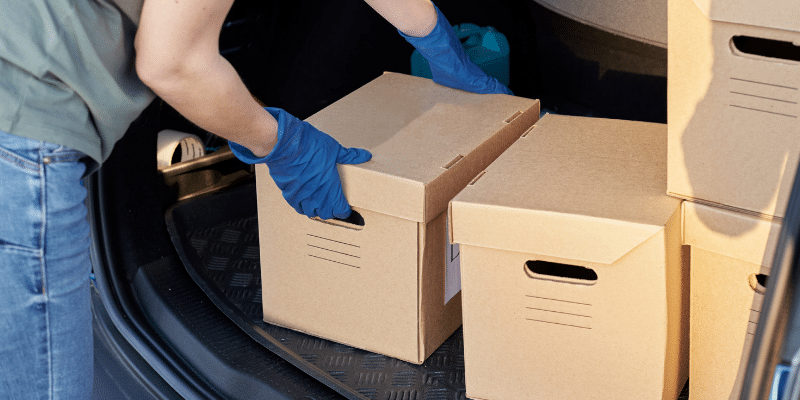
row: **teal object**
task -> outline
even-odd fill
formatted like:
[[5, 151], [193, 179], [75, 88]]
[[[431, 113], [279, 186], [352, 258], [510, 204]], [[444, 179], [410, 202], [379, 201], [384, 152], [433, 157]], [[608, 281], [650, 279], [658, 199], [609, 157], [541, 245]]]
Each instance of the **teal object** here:
[[[506, 37], [491, 26], [483, 28], [471, 23], [465, 23], [453, 26], [456, 35], [461, 41], [467, 56], [488, 75], [493, 77], [508, 87], [510, 81], [509, 60], [510, 48]], [[432, 79], [429, 62], [415, 49], [411, 56], [411, 75]]]

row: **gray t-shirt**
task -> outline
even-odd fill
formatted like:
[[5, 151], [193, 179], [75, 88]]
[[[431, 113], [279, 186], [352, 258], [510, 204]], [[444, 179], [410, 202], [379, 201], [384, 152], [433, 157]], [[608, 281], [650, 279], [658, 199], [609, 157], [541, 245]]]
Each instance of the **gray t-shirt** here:
[[0, 108], [0, 130], [20, 136], [67, 146], [83, 152], [99, 163], [107, 159], [114, 145], [123, 135], [131, 123], [154, 98], [154, 94], [142, 83], [135, 72], [133, 41], [143, 0], [0, 0]]

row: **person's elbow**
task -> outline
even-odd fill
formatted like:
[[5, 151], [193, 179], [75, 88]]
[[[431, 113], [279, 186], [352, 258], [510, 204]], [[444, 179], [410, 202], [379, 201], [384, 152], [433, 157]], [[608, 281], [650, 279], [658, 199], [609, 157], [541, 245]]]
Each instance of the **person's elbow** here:
[[135, 69], [138, 76], [143, 83], [152, 88], [166, 75], [164, 72], [165, 68], [163, 60], [159, 57], [151, 50], [148, 47], [138, 35], [135, 41]]
[[191, 66], [186, 57], [177, 57], [175, 52], [171, 52], [161, 44], [157, 44], [151, 45], [137, 37], [136, 44], [136, 51], [135, 66], [136, 72], [142, 82], [150, 88], [157, 94], [162, 97], [169, 96], [169, 93], [180, 90], [181, 86], [185, 85], [191, 75]]

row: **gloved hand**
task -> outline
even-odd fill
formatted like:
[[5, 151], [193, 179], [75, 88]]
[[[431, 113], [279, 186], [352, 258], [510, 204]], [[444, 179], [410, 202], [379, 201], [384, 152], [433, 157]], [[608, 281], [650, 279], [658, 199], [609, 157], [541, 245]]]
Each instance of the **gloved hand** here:
[[481, 94], [496, 93], [513, 94], [509, 89], [495, 78], [488, 75], [469, 59], [452, 27], [438, 8], [434, 5], [437, 15], [437, 22], [435, 28], [425, 37], [415, 37], [409, 36], [398, 30], [400, 34], [420, 52], [430, 65], [433, 81], [439, 84], [449, 87]]
[[346, 218], [351, 214], [351, 208], [343, 194], [341, 182], [336, 164], [358, 164], [371, 160], [372, 154], [364, 149], [352, 148], [346, 149], [330, 136], [320, 131], [307, 122], [300, 120], [280, 108], [265, 108], [278, 122], [277, 143], [270, 153], [262, 158], [257, 158], [246, 148], [234, 142], [229, 142], [232, 151], [237, 158], [248, 164], [264, 163], [268, 166], [270, 175], [282, 192], [285, 199], [296, 211], [309, 217], [317, 216], [323, 219]]

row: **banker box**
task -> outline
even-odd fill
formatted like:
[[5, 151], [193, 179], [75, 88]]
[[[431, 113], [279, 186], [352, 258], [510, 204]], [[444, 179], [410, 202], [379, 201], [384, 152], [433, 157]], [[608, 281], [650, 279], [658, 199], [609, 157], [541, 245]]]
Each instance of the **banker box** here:
[[343, 146], [365, 148], [373, 153], [372, 161], [357, 165], [338, 165], [345, 195], [354, 211], [364, 220], [359, 224], [333, 220], [325, 221], [303, 217], [287, 204], [263, 164], [256, 168], [264, 312], [265, 321], [340, 343], [420, 364], [461, 325], [461, 299], [458, 290], [457, 252], [447, 257], [446, 212], [448, 202], [479, 173], [539, 119], [539, 101], [499, 94], [479, 95], [440, 86], [427, 79], [388, 72], [307, 119], [309, 123], [338, 140]]
[[746, 366], [760, 314], [765, 287], [780, 229], [780, 222], [759, 219], [753, 216], [685, 201], [683, 206], [684, 244], [688, 245], [690, 254], [690, 385], [689, 394], [691, 399], [738, 399], [741, 392]]
[[669, 192], [673, 196], [746, 212], [783, 217], [800, 154], [800, 89], [800, 2], [793, 0], [763, 2], [755, 0], [668, 0], [669, 37], [668, 56]]
[[651, 123], [546, 115], [449, 204], [453, 240], [461, 247], [463, 323], [467, 397], [481, 399], [675, 399], [686, 382], [688, 367], [688, 273], [682, 258], [680, 200], [666, 195], [666, 125]]

